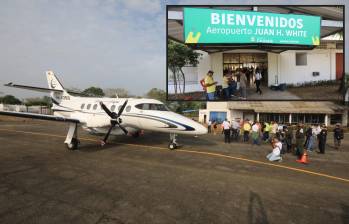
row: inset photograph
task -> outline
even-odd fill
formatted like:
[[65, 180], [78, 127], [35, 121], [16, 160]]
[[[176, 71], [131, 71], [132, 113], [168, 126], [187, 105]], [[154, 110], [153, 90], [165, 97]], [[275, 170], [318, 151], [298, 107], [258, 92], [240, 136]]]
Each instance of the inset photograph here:
[[343, 6], [218, 6], [167, 6], [167, 100], [174, 100], [232, 101], [255, 100], [262, 100], [266, 101], [275, 100], [320, 100], [343, 101], [345, 93], [344, 62], [344, 25], [343, 21], [344, 15]]

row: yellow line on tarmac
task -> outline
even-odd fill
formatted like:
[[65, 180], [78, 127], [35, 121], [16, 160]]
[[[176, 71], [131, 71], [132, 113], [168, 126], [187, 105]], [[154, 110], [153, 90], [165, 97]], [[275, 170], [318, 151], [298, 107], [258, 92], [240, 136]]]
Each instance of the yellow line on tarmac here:
[[[174, 151], [186, 153], [203, 155], [223, 158], [230, 159], [238, 160], [253, 163], [263, 165], [291, 170], [317, 176], [325, 177], [331, 179], [343, 181], [349, 183], [349, 179], [334, 176], [302, 169], [292, 167], [288, 166], [271, 163], [255, 160], [248, 159], [240, 157], [231, 156], [217, 153], [199, 151], [191, 150], [178, 149]], [[37, 135], [44, 136], [52, 137], [65, 138], [65, 136], [52, 134], [41, 133], [39, 132], [21, 131], [9, 129], [0, 129], [0, 131], [4, 131], [20, 133]], [[164, 147], [152, 146], [141, 145], [137, 144], [123, 143], [112, 143], [115, 144], [133, 146], [137, 147], [150, 148], [156, 149], [165, 150], [167, 151], [168, 149]], [[92, 139], [88, 138], [81, 138], [79, 139], [84, 140], [92, 142], [99, 142], [99, 140]]]

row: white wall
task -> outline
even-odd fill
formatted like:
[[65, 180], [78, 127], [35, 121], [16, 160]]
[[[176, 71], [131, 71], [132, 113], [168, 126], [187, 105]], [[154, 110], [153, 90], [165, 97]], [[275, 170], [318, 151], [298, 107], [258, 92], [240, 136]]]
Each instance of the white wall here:
[[[324, 80], [336, 80], [336, 65], [335, 56], [336, 52], [341, 52], [341, 50], [329, 49], [315, 49], [310, 51], [289, 51], [283, 52], [275, 57], [275, 55], [268, 54], [268, 61], [270, 57], [270, 62], [268, 62], [270, 68], [269, 79], [269, 84], [273, 84], [275, 80], [275, 76], [278, 72], [278, 83], [297, 84], [301, 84], [305, 82], [308, 82]], [[303, 66], [296, 66], [296, 52], [307, 53], [307, 65]], [[313, 76], [312, 73], [315, 72], [320, 72], [320, 76]], [[276, 59], [277, 66], [274, 64]]]

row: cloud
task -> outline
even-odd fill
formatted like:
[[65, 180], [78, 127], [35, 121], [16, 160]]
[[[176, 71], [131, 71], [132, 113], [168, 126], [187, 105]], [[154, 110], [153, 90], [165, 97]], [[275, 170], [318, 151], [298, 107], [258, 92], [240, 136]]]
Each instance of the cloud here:
[[[11, 81], [38, 86], [46, 86], [44, 71], [48, 69], [54, 70], [66, 86], [75, 87], [82, 89], [93, 85], [105, 88], [126, 88], [132, 93], [141, 95], [153, 87], [165, 89], [165, 12], [159, 1], [120, 1], [116, 0], [102, 1], [93, 0], [61, 1], [0, 1], [0, 8], [0, 68], [0, 84]], [[4, 87], [0, 87], [0, 91], [6, 93], [14, 93], [22, 97], [26, 97], [22, 91], [12, 91]]]

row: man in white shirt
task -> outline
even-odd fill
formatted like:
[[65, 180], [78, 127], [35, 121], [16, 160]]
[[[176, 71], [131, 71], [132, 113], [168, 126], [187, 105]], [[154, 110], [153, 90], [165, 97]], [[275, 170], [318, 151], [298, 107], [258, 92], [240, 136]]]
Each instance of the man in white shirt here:
[[277, 161], [281, 162], [282, 161], [282, 157], [280, 155], [282, 148], [282, 144], [277, 138], [273, 138], [272, 143], [273, 147], [273, 151], [266, 156], [269, 161]]
[[225, 119], [222, 124], [223, 129], [225, 138], [225, 143], [230, 143], [230, 130], [231, 126], [229, 121], [226, 120], [228, 119]]
[[256, 90], [257, 94], [259, 92], [261, 96], [262, 92], [260, 88], [261, 81], [262, 77], [261, 72], [259, 68], [256, 69], [255, 78]]
[[240, 122], [236, 119], [232, 121], [232, 135], [233, 141], [238, 141], [240, 129]]

